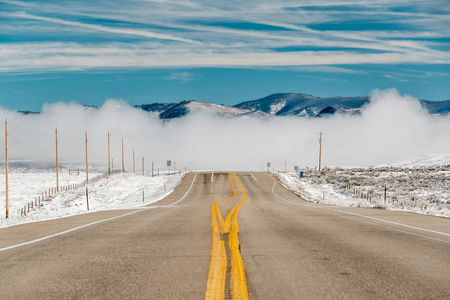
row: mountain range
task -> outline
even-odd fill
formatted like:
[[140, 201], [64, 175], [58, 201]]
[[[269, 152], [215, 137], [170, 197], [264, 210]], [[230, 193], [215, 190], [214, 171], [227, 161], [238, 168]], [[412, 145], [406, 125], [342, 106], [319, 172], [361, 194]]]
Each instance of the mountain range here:
[[[156, 103], [139, 105], [135, 106], [146, 111], [158, 113], [160, 118], [165, 120], [183, 117], [191, 113], [205, 111], [214, 113], [221, 116], [232, 117], [253, 116], [262, 117], [287, 116], [310, 117], [323, 117], [337, 113], [346, 114], [359, 114], [362, 107], [369, 102], [369, 96], [353, 97], [331, 97], [323, 98], [301, 93], [277, 93], [260, 99], [243, 102], [233, 106], [229, 106], [216, 104], [194, 100], [175, 103]], [[430, 114], [450, 114], [450, 100], [438, 101], [419, 100], [424, 108], [428, 110]]]
[[[337, 113], [342, 114], [360, 114], [361, 108], [370, 101], [370, 96], [350, 97], [331, 97], [323, 98], [301, 93], [278, 93], [267, 96], [263, 98], [244, 102], [231, 106], [217, 104], [195, 100], [183, 101], [176, 103], [156, 103], [137, 105], [133, 106], [145, 111], [157, 113], [160, 119], [165, 120], [180, 118], [192, 113], [203, 112], [207, 112], [226, 117], [246, 117], [244, 116], [263, 117], [292, 116], [313, 118], [330, 116]], [[450, 100], [439, 101], [419, 100], [422, 106], [431, 114], [450, 114]], [[39, 112], [29, 111], [18, 111], [23, 114], [39, 114]], [[85, 107], [98, 108], [97, 106], [88, 105], [84, 105]]]

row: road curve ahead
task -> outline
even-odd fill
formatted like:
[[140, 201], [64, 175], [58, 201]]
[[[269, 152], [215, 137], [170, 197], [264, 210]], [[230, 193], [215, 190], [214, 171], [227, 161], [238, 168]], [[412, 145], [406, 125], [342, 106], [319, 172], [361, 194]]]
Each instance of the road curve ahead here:
[[189, 174], [172, 194], [155, 204], [138, 209], [93, 213], [55, 220], [0, 229], [0, 299], [246, 299], [384, 299], [450, 299], [450, 220], [422, 215], [371, 209], [335, 207], [305, 202], [284, 188], [269, 173], [230, 172], [195, 172]]

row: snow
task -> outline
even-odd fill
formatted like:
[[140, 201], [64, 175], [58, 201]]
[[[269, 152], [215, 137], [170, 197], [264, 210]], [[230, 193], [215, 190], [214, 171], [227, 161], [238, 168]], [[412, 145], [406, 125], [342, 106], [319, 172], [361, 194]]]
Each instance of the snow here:
[[191, 112], [205, 111], [216, 112], [220, 114], [220, 115], [233, 117], [242, 114], [248, 113], [250, 111], [249, 110], [232, 107], [210, 103], [198, 101], [191, 101], [187, 106]]
[[268, 112], [272, 115], [276, 114], [279, 111], [286, 105], [286, 100], [282, 101], [278, 103], [275, 103], [271, 105], [270, 106], [270, 112]]
[[[86, 186], [84, 185], [76, 189], [55, 193], [41, 202], [41, 206], [35, 206], [27, 212], [27, 216], [21, 216], [21, 209], [50, 189], [56, 185], [56, 169], [39, 169], [15, 168], [9, 171], [9, 206], [10, 218], [6, 221], [5, 216], [6, 205], [4, 184], [0, 192], [0, 200], [1, 220], [0, 227], [5, 227], [25, 223], [52, 219], [70, 216], [87, 212], [86, 193]], [[125, 173], [116, 173], [88, 185], [89, 199], [89, 212], [116, 209], [125, 209], [136, 208], [145, 204], [151, 204], [170, 194], [181, 180], [183, 173], [151, 177]], [[86, 178], [86, 174], [82, 171], [77, 175], [69, 175], [68, 169], [61, 169], [60, 174], [60, 186], [82, 183]], [[89, 172], [89, 177], [94, 178], [102, 173]], [[2, 173], [4, 178], [5, 172], [3, 168]], [[144, 202], [142, 200], [144, 190]]]
[[[425, 214], [430, 215], [450, 218], [450, 166], [426, 166], [422, 163], [422, 167], [411, 168], [399, 167], [353, 168], [326, 168], [320, 173], [313, 169], [303, 170], [305, 176], [301, 181], [297, 172], [290, 172], [286, 173], [276, 172], [281, 184], [308, 201], [319, 203], [351, 207], [368, 207]], [[384, 200], [385, 186], [386, 188], [386, 201]], [[433, 159], [429, 163], [437, 161]]]
[[431, 154], [427, 155], [423, 155], [417, 158], [403, 161], [391, 164], [383, 165], [378, 166], [380, 167], [385, 167], [390, 166], [397, 167], [412, 168], [423, 167], [446, 166], [450, 166], [450, 154]]

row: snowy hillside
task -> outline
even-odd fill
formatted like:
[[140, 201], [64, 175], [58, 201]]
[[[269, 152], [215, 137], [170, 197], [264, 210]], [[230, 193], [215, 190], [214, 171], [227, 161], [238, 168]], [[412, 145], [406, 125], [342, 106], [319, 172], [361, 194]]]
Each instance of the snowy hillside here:
[[275, 173], [283, 185], [306, 200], [319, 203], [351, 207], [351, 206], [377, 208], [417, 213], [450, 218], [450, 167], [442, 167], [411, 169], [389, 167], [385, 168], [325, 168], [321, 175], [313, 169], [303, 170], [305, 176], [301, 181], [297, 172]]
[[323, 110], [328, 109], [328, 113], [333, 113], [338, 110], [342, 111], [351, 110], [355, 108], [359, 108], [369, 101], [369, 97], [352, 97], [344, 98], [340, 97], [330, 98], [321, 98], [306, 94], [288, 93], [282, 93], [280, 94], [274, 94], [260, 99], [241, 103], [234, 106], [237, 107], [252, 110], [260, 110], [266, 113], [279, 116], [285, 116], [289, 115], [307, 117], [317, 117], [322, 111], [322, 115], [327, 112]]
[[[194, 100], [186, 101], [182, 101], [178, 103], [153, 103], [133, 106], [145, 111], [159, 114], [160, 119], [167, 120], [183, 117], [191, 113], [204, 111], [221, 116], [230, 117], [260, 117], [279, 116], [318, 117], [324, 117], [336, 114], [356, 115], [360, 114], [360, 110], [371, 98], [367, 96], [355, 97], [331, 97], [323, 98], [301, 93], [278, 93], [260, 99], [243, 102], [233, 106], [222, 105], [206, 102]], [[442, 101], [437, 101], [419, 100], [424, 108], [428, 110], [430, 114], [450, 114], [450, 100]], [[21, 111], [22, 114], [39, 114], [39, 112], [35, 112]]]
[[152, 103], [150, 104], [145, 104], [134, 106], [137, 108], [139, 108], [145, 111], [151, 112], [155, 112], [160, 113], [165, 111], [178, 104], [176, 103]]
[[406, 160], [390, 164], [379, 165], [379, 167], [392, 167], [415, 168], [434, 167], [441, 166], [445, 166], [450, 167], [450, 154], [430, 154], [428, 155], [423, 155], [417, 158], [413, 159]]
[[[86, 188], [84, 184], [77, 188], [49, 193], [55, 184], [55, 170], [47, 169], [12, 168], [9, 172], [9, 203], [10, 219], [6, 221], [5, 216], [6, 202], [4, 188], [0, 190], [0, 210], [2, 214], [0, 218], [0, 227], [12, 226], [18, 224], [65, 217], [87, 212], [86, 193]], [[88, 185], [89, 199], [89, 212], [104, 210], [133, 208], [160, 200], [172, 191], [181, 179], [183, 174], [176, 174], [151, 177], [124, 173], [118, 173], [101, 179]], [[83, 171], [75, 175], [70, 175], [67, 169], [60, 169], [60, 183], [63, 187], [82, 183], [86, 175]], [[100, 173], [89, 172], [91, 178], [100, 175]], [[25, 214], [20, 211], [24, 208], [26, 209]], [[2, 172], [4, 177], [4, 168]]]
[[221, 116], [232, 117], [248, 113], [249, 110], [232, 107], [205, 102], [199, 101], [184, 101], [175, 105], [164, 111], [160, 115], [160, 119], [170, 119], [179, 118], [184, 116], [190, 113], [207, 112], [219, 115]]
[[432, 155], [424, 155], [417, 158], [390, 164], [381, 165], [373, 168], [362, 168], [358, 167], [348, 168], [325, 168], [320, 174], [314, 169], [303, 170], [305, 178], [301, 181], [297, 172], [284, 173], [276, 173], [281, 183], [289, 189], [298, 194], [303, 198], [310, 201], [341, 206], [353, 206], [379, 208], [412, 212], [445, 217], [450, 217], [450, 154], [436, 154]]
[[[160, 112], [160, 119], [170, 119], [182, 117], [190, 113], [198, 111], [209, 111], [220, 115], [229, 117], [252, 116], [262, 117], [275, 116], [321, 117], [332, 115], [337, 113], [342, 114], [359, 114], [361, 108], [371, 99], [367, 96], [355, 97], [331, 97], [323, 98], [301, 93], [278, 93], [259, 99], [240, 103], [232, 107], [228, 106], [199, 101], [183, 101], [177, 104], [171, 103], [165, 103], [149, 104], [137, 106], [147, 111], [153, 111]], [[420, 100], [421, 104], [425, 108], [432, 114], [445, 114], [450, 113], [450, 100], [444, 101], [434, 101]]]

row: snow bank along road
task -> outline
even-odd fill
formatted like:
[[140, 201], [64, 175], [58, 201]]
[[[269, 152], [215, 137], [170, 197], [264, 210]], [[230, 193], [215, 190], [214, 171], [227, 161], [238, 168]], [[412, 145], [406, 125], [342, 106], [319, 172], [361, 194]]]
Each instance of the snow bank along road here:
[[191, 299], [212, 298], [293, 299], [339, 298], [348, 299], [450, 298], [450, 224], [448, 219], [412, 214], [372, 209], [335, 207], [305, 202], [279, 185], [271, 175], [264, 173], [252, 173], [203, 172], [189, 174], [173, 193], [158, 203], [140, 209], [94, 213], [0, 229], [0, 270], [1, 298], [8, 299], [40, 298], [123, 299]]

